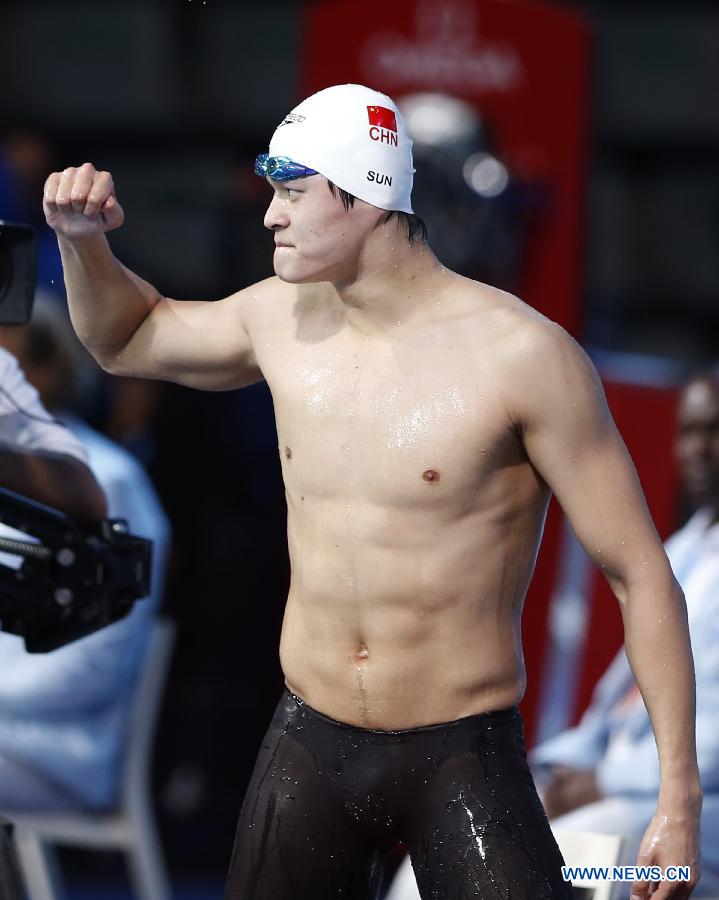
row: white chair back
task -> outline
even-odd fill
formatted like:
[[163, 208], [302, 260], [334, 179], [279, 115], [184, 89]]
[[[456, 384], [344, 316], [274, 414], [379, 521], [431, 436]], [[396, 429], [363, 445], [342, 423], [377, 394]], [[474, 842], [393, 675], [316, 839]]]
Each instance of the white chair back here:
[[[624, 843], [622, 836], [588, 832], [552, 830], [567, 867], [608, 868], [621, 865]], [[626, 883], [609, 881], [598, 878], [589, 878], [573, 881], [574, 886], [587, 891], [587, 897], [593, 900], [615, 900], [627, 892]]]
[[118, 809], [103, 813], [81, 811], [9, 813], [8, 818], [16, 824], [14, 838], [29, 900], [61, 900], [64, 896], [61, 874], [54, 858], [54, 846], [58, 844], [97, 849], [118, 850], [126, 855], [135, 896], [141, 900], [171, 900], [171, 891], [153, 813], [150, 783], [152, 747], [175, 638], [176, 626], [171, 620], [160, 617], [153, 623], [145, 659], [136, 684], [123, 762], [120, 805]]
[[123, 803], [132, 803], [132, 796], [143, 781], [149, 782], [152, 748], [176, 635], [176, 623], [160, 615], [153, 624], [144, 666], [138, 677], [129, 730], [129, 740], [122, 778]]

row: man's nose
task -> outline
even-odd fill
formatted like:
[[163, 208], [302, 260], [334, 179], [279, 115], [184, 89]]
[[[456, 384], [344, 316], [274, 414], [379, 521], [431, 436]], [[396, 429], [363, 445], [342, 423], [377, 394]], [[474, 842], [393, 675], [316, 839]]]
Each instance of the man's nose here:
[[269, 229], [274, 231], [286, 228], [289, 222], [289, 217], [286, 211], [286, 204], [275, 195], [269, 205], [264, 218], [264, 226]]

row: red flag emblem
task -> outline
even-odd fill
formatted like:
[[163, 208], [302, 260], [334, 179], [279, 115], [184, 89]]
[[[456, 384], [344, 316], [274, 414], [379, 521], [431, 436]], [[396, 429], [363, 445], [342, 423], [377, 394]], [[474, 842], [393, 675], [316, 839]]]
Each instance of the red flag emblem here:
[[397, 128], [396, 117], [394, 111], [380, 106], [367, 106], [368, 112], [369, 124], [382, 128], [397, 132]]

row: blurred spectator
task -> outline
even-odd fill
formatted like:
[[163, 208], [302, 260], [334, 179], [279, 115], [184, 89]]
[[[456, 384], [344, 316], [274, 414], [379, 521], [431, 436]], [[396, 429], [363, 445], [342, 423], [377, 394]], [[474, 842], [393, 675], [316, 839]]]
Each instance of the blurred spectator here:
[[28, 383], [13, 356], [0, 348], [0, 485], [6, 488], [61, 510], [79, 521], [100, 521], [106, 513], [106, 501], [101, 489], [86, 464], [87, 456], [80, 442], [50, 418], [39, 401], [36, 390]]
[[[697, 511], [687, 523], [665, 543], [676, 576], [685, 592], [696, 671], [697, 697], [697, 748], [704, 798], [701, 826], [703, 876], [693, 896], [717, 896], [719, 892], [719, 374], [711, 373], [691, 380], [681, 396], [675, 451], [688, 500]], [[598, 683], [591, 704], [578, 725], [539, 745], [530, 756], [532, 764], [548, 778], [542, 789], [543, 802], [554, 827], [559, 829], [620, 834], [627, 838], [629, 858], [635, 856], [642, 836], [654, 813], [659, 785], [659, 763], [650, 721], [622, 648]]]
[[[39, 401], [35, 390], [28, 383], [12, 355], [0, 348], [0, 460], [3, 486], [39, 501], [49, 503], [82, 520], [93, 521], [101, 519], [106, 513], [105, 497], [87, 466], [85, 450], [70, 433], [49, 418]], [[23, 897], [19, 874], [16, 870], [11, 842], [11, 826], [0, 816], [0, 896], [9, 900]], [[26, 786], [31, 793], [36, 787], [31, 773], [26, 773], [12, 761], [0, 754], [0, 783], [16, 783], [27, 777]], [[0, 525], [2, 535], [24, 537], [20, 532]], [[0, 554], [0, 562], [17, 564], [18, 558]]]
[[0, 809], [59, 809], [77, 806], [100, 808], [113, 806], [118, 798], [120, 757], [128, 725], [133, 688], [144, 659], [151, 623], [162, 597], [169, 537], [169, 525], [145, 471], [131, 455], [59, 407], [70, 404], [78, 374], [78, 347], [63, 310], [56, 304], [39, 302], [32, 323], [22, 328], [0, 329], [0, 342], [14, 350], [48, 407], [62, 417], [65, 430], [58, 423], [51, 427], [67, 436], [67, 443], [77, 447], [77, 438], [86, 449], [89, 465], [107, 495], [108, 515], [127, 519], [133, 533], [153, 539], [152, 595], [136, 603], [130, 614], [119, 622], [47, 654], [27, 654], [19, 637], [0, 632], [0, 665], [4, 674], [0, 682]]

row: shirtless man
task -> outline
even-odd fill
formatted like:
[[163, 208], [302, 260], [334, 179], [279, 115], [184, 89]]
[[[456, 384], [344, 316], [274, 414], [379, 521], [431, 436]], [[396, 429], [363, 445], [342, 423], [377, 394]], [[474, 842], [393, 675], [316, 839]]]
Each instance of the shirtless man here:
[[[383, 853], [400, 840], [408, 845], [423, 898], [570, 898], [560, 859], [526, 766], [518, 704], [525, 682], [520, 636], [520, 613], [539, 545], [550, 492], [555, 493], [584, 547], [606, 575], [622, 608], [628, 654], [654, 725], [663, 775], [659, 804], [640, 853], [643, 864], [690, 865], [697, 878], [697, 823], [701, 800], [694, 745], [694, 687], [685, 604], [651, 520], [631, 461], [608, 413], [598, 377], [584, 354], [565, 332], [516, 298], [448, 271], [434, 258], [411, 211], [412, 147], [392, 99], [360, 86], [343, 84], [313, 95], [285, 117], [256, 166], [274, 192], [264, 221], [275, 237], [275, 276], [218, 302], [179, 302], [168, 298], [116, 261], [103, 234], [124, 222], [111, 177], [88, 164], [49, 175], [44, 198], [47, 221], [58, 233], [72, 318], [78, 335], [103, 368], [112, 373], [168, 380], [204, 390], [230, 390], [265, 379], [273, 394], [288, 507], [288, 535], [292, 575], [279, 649], [287, 687], [270, 726], [242, 809], [226, 896], [238, 900], [327, 900], [377, 897]], [[692, 885], [663, 884], [656, 897], [687, 897]]]

